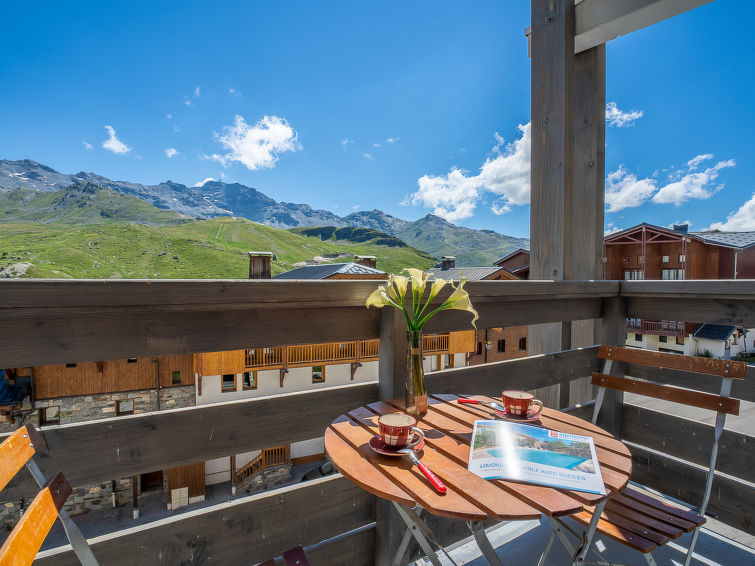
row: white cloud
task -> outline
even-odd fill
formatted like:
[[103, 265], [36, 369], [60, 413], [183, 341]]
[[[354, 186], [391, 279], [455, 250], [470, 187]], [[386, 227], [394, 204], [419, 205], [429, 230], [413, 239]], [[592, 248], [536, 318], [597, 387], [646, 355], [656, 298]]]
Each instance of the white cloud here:
[[451, 222], [457, 221], [472, 216], [478, 202], [486, 191], [497, 197], [497, 201], [491, 205], [491, 210], [496, 214], [503, 214], [511, 210], [512, 206], [528, 204], [530, 199], [530, 124], [517, 126], [522, 137], [507, 145], [502, 152], [503, 140], [496, 132], [496, 144], [493, 149], [497, 155], [493, 158], [488, 158], [482, 166], [478, 175], [469, 175], [455, 167], [445, 176], [425, 175], [418, 180], [419, 190], [406, 198], [403, 204], [413, 204], [433, 208], [433, 213]]
[[93, 150], [93, 145], [85, 141], [82, 141], [82, 143], [85, 149], [89, 151]]
[[131, 148], [119, 140], [116, 136], [115, 131], [113, 127], [109, 125], [105, 125], [105, 129], [109, 132], [109, 138], [102, 143], [102, 147], [116, 154], [126, 154], [130, 152]]
[[192, 101], [187, 98], [186, 98], [183, 103], [184, 104], [187, 106], [192, 107], [193, 107]]
[[606, 105], [606, 120], [609, 126], [622, 127], [631, 126], [638, 119], [643, 116], [643, 111], [639, 110], [632, 110], [628, 112], [624, 112], [618, 108], [616, 102], [608, 102]]
[[658, 204], [673, 204], [677, 206], [692, 199], [707, 199], [723, 188], [723, 184], [714, 184], [721, 169], [736, 166], [733, 159], [722, 161], [702, 171], [698, 171], [701, 162], [712, 158], [713, 154], [701, 154], [689, 160], [686, 168], [671, 170], [668, 174], [668, 183], [659, 187], [658, 179], [652, 178], [638, 179], [636, 175], [628, 171], [621, 165], [607, 176], [606, 183], [605, 203], [607, 212], [617, 212], [626, 208], [638, 207], [648, 201]]
[[353, 144], [355, 140], [351, 139], [345, 138], [340, 141], [343, 150], [346, 151], [349, 144]]
[[227, 151], [224, 155], [214, 154], [206, 157], [221, 163], [226, 167], [235, 162], [241, 163], [251, 170], [274, 167], [280, 153], [299, 150], [301, 146], [298, 142], [298, 134], [285, 120], [276, 116], [265, 116], [253, 126], [248, 125], [242, 116], [236, 114], [234, 125], [224, 127], [223, 135], [214, 134], [218, 140]]
[[194, 90], [194, 97], [199, 97], [200, 95], [200, 87], [198, 86], [196, 86]]
[[234, 88], [229, 88], [228, 91], [230, 94], [238, 96], [241, 96], [241, 92], [238, 90]]
[[363, 156], [370, 161], [374, 161], [375, 160], [374, 156], [370, 153], [363, 153]]
[[656, 180], [651, 178], [639, 179], [633, 173], [628, 172], [621, 164], [618, 169], [610, 173], [606, 179], [605, 202], [607, 212], [616, 212], [627, 208], [638, 207], [648, 200], [657, 191], [657, 184]]
[[390, 137], [386, 139], [386, 143], [394, 143], [398, 141], [399, 141], [400, 138], [398, 137]]
[[166, 113], [166, 119], [172, 119], [172, 114], [168, 113], [167, 115]]
[[621, 231], [624, 229], [614, 225], [613, 223], [608, 223], [605, 229], [604, 230], [604, 236], [607, 236]]
[[202, 187], [205, 183], [214, 181], [216, 180], [212, 177], [208, 177], [203, 180], [198, 182], [193, 185], [195, 187]]
[[165, 154], [168, 158], [171, 158], [175, 156], [180, 154], [180, 152], [174, 148], [170, 147], [172, 148], [167, 148], [164, 150]]
[[381, 148], [382, 146], [381, 144], [376, 142], [377, 143], [373, 143], [373, 147], [377, 148]]
[[358, 205], [353, 205], [351, 208], [356, 211], [357, 210], [362, 206], [360, 205], [356, 204]]
[[686, 172], [682, 171], [679, 179], [661, 188], [652, 198], [653, 203], [673, 203], [676, 207], [691, 199], [707, 199], [723, 188], [722, 184], [713, 186], [713, 182], [718, 178], [718, 172], [722, 169], [736, 166], [733, 159], [720, 162], [713, 166], [702, 171], [695, 171], [702, 160], [708, 159], [713, 156], [702, 155], [694, 158], [688, 162], [688, 168]]
[[713, 154], [702, 154], [693, 158], [687, 162], [688, 170], [692, 171], [697, 169], [701, 162], [713, 158]]
[[734, 231], [755, 231], [755, 193], [753, 193], [750, 199], [743, 204], [739, 209], [729, 214], [725, 222], [715, 222], [707, 229], [711, 230]]

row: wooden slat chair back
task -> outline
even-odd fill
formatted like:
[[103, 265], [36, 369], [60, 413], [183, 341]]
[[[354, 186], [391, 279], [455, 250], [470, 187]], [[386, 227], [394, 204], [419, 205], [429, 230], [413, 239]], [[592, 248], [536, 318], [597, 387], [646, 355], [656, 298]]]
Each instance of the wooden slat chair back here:
[[73, 489], [60, 471], [47, 482], [33, 458], [37, 447], [42, 446], [44, 441], [33, 425], [28, 424], [13, 433], [0, 444], [0, 491], [5, 488], [17, 473], [25, 466], [29, 469], [41, 490], [25, 511], [21, 519], [0, 548], [0, 566], [19, 566], [32, 564], [39, 549], [56, 519], [60, 518], [73, 549], [84, 566], [97, 566], [97, 562], [92, 553], [84, 537], [62, 508]]
[[[716, 422], [703, 499], [697, 513], [686, 511], [659, 501], [629, 487], [611, 497], [598, 524], [598, 531], [607, 536], [641, 552], [649, 564], [655, 564], [652, 555], [652, 550], [687, 532], [694, 531], [687, 553], [685, 566], [689, 566], [709, 500], [714, 476], [718, 450], [718, 443], [724, 427], [727, 415], [739, 415], [739, 400], [730, 397], [733, 379], [745, 379], [747, 365], [743, 362], [677, 355], [622, 347], [601, 345], [598, 352], [598, 358], [604, 360], [603, 373], [593, 373], [592, 384], [599, 387], [593, 414], [592, 423], [596, 422], [607, 388], [716, 411]], [[721, 379], [720, 394], [713, 394], [644, 381], [631, 377], [610, 375], [613, 361], [706, 374]], [[580, 522], [589, 523], [592, 514], [588, 512], [575, 516]]]

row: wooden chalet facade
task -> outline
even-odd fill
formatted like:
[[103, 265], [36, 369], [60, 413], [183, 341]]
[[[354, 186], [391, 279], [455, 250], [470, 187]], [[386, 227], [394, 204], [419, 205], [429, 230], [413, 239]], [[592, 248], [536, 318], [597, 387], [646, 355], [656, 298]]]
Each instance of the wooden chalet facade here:
[[742, 236], [738, 241], [733, 238], [726, 240], [727, 233], [715, 232], [688, 233], [685, 225], [674, 230], [643, 223], [626, 230], [607, 236], [604, 242], [604, 279], [641, 280], [707, 279], [749, 279], [755, 277], [755, 233], [749, 238], [746, 233], [737, 233]]

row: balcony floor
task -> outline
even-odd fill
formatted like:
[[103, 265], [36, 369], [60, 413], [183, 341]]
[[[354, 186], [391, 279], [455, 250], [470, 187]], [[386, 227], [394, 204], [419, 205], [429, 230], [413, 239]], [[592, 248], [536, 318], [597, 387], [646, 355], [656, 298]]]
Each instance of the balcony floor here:
[[[505, 537], [507, 531], [529, 529], [514, 540], [497, 548], [497, 553], [506, 566], [536, 565], [551, 533], [548, 522], [543, 519], [540, 523], [534, 521], [519, 525], [511, 524], [501, 527], [498, 536]], [[742, 566], [755, 563], [755, 549], [749, 547], [711, 531], [704, 529], [699, 536], [692, 565], [719, 566]], [[599, 555], [606, 561], [622, 564], [645, 566], [646, 563], [641, 555], [605, 537], [598, 537], [605, 544], [606, 550]], [[684, 562], [684, 555], [681, 547], [687, 545], [692, 534], [688, 534], [652, 553], [658, 566], [681, 566]], [[472, 566], [487, 566], [485, 559], [481, 557], [475, 545], [472, 543], [455, 549], [451, 554], [457, 563]], [[571, 560], [558, 539], [552, 547], [546, 566], [568, 566]], [[591, 552], [587, 560], [595, 559], [595, 554]], [[495, 543], [495, 534], [491, 534], [491, 540]]]

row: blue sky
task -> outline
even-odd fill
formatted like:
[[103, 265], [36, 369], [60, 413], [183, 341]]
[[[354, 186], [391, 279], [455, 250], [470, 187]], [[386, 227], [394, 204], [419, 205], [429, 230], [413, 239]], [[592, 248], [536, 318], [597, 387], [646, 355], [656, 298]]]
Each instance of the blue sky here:
[[[63, 172], [93, 171], [111, 178], [152, 184], [169, 179], [192, 185], [207, 178], [246, 183], [278, 200], [306, 203], [341, 214], [376, 208], [411, 221], [433, 211], [461, 225], [519, 236], [529, 236], [528, 132], [530, 96], [530, 70], [523, 31], [529, 24], [529, 2], [466, 2], [140, 2], [14, 2], [4, 6], [0, 50], [0, 159], [32, 158]], [[610, 42], [607, 47], [607, 102], [612, 103], [606, 143], [607, 202], [606, 229], [614, 230], [645, 221], [661, 225], [690, 220], [692, 231], [711, 227], [755, 231], [755, 160], [753, 92], [755, 72], [744, 1], [718, 0], [686, 14]]]

